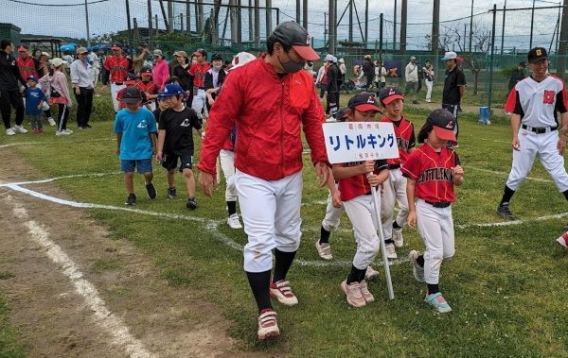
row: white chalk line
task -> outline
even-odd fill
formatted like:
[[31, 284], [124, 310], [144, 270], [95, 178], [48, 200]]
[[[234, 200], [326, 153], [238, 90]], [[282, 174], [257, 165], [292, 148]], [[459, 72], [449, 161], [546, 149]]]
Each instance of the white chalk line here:
[[[112, 344], [123, 348], [130, 357], [143, 358], [149, 358], [155, 356], [144, 347], [143, 343], [130, 334], [129, 329], [124, 322], [107, 308], [105, 302], [99, 295], [96, 287], [87, 280], [83, 278], [83, 274], [74, 262], [56, 243], [51, 240], [48, 232], [39, 224], [33, 220], [28, 220], [28, 216], [26, 209], [17, 202], [13, 202], [13, 211], [15, 216], [20, 220], [27, 220], [23, 223], [27, 228], [32, 239], [38, 244], [43, 247], [48, 258], [56, 264], [64, 275], [68, 277], [75, 289], [75, 292], [83, 298], [87, 305], [93, 312], [95, 323], [103, 330], [112, 337]], [[11, 196], [6, 196], [5, 199], [12, 200]]]
[[[18, 142], [0, 145], [0, 149], [7, 148], [15, 146], [25, 146], [32, 145], [30, 146], [37, 145], [46, 144], [46, 142], [40, 141], [36, 142]], [[66, 144], [81, 143], [81, 144], [86, 143], [94, 142], [109, 141], [113, 141], [117, 139], [113, 138], [94, 138], [96, 139], [82, 140], [66, 140], [65, 142]]]
[[40, 184], [47, 183], [59, 180], [68, 179], [88, 177], [102, 177], [106, 176], [122, 174], [122, 172], [103, 172], [101, 173], [93, 173], [77, 174], [57, 177], [45, 179], [17, 182], [4, 183], [0, 181], [0, 187], [4, 186], [13, 185], [27, 185]]
[[[492, 174], [507, 176], [509, 175], [509, 173], [491, 170], [482, 168], [474, 167], [468, 165], [467, 167], [466, 165], [466, 170], [471, 169], [475, 170]], [[530, 180], [539, 182], [550, 183], [554, 183], [554, 181], [552, 180], [539, 178], [531, 177], [526, 177], [527, 180]]]

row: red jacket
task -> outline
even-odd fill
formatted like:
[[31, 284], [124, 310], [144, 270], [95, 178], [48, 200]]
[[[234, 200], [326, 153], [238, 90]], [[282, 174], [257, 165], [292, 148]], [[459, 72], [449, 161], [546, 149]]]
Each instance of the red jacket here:
[[232, 71], [225, 81], [220, 95], [211, 110], [207, 125], [207, 134], [202, 146], [198, 169], [207, 173], [216, 174], [216, 157], [230, 133], [236, 121], [237, 137], [235, 152], [235, 167], [241, 172], [269, 181], [278, 180], [298, 172], [303, 167], [301, 129], [302, 127], [311, 150], [312, 163], [323, 162], [328, 163], [322, 127], [325, 117], [321, 104], [317, 96], [311, 75], [304, 71], [279, 77], [270, 64], [264, 62], [265, 54], [260, 58]]

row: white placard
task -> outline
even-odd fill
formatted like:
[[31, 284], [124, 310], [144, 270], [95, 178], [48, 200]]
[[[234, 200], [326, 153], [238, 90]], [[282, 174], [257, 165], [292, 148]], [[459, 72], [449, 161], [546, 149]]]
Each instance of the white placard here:
[[394, 132], [394, 128], [392, 123], [382, 122], [343, 122], [339, 123], [323, 123], [323, 129], [328, 157], [330, 164], [357, 162], [368, 160], [373, 160], [398, 158], [399, 154], [396, 136]]

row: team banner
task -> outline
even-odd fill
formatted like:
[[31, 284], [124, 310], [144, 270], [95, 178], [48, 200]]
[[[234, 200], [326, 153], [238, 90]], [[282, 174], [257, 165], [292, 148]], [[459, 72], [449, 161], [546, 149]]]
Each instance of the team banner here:
[[330, 164], [355, 162], [371, 160], [398, 158], [399, 154], [396, 136], [394, 130], [392, 123], [376, 122], [344, 122], [340, 123], [327, 123], [323, 124], [323, 128], [328, 158]]

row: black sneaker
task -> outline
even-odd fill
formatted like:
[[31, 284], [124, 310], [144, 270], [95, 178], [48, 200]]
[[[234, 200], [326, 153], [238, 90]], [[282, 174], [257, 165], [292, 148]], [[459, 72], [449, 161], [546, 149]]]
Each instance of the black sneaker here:
[[172, 187], [168, 188], [168, 196], [170, 199], [174, 199], [176, 196], [176, 189], [175, 187]]
[[146, 188], [148, 196], [151, 199], [155, 199], [156, 197], [156, 192], [155, 188], [152, 183], [146, 185]]
[[91, 125], [87, 124], [84, 126], [84, 129], [91, 129], [92, 128]]
[[498, 215], [504, 218], [509, 221], [513, 221], [516, 220], [516, 219], [513, 213], [510, 211], [509, 206], [510, 205], [499, 205], [496, 212]]
[[195, 210], [197, 207], [197, 203], [195, 198], [188, 198], [188, 200], [186, 206], [187, 208], [191, 210]]
[[125, 202], [125, 205], [127, 205], [131, 206], [136, 204], [136, 195], [134, 194], [129, 194]]

